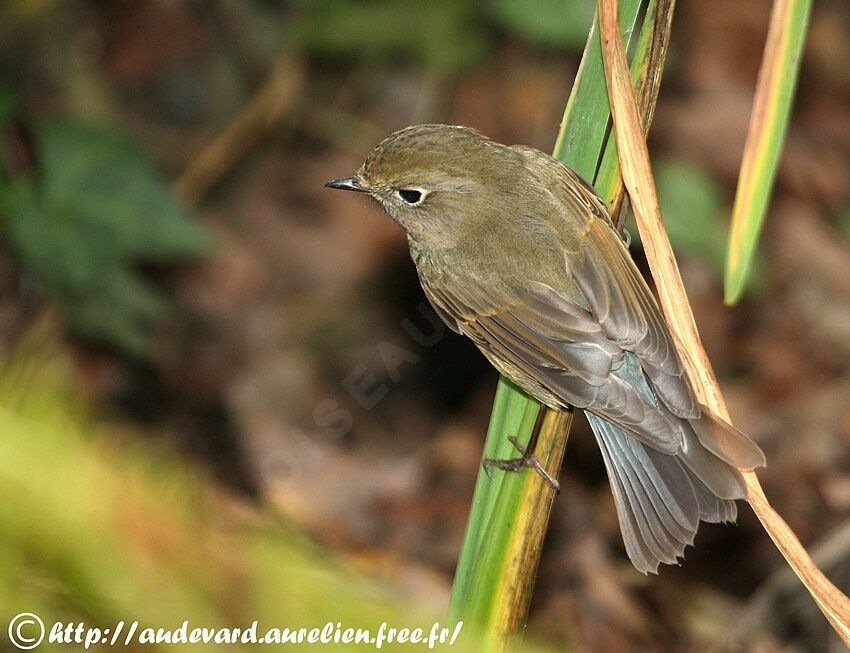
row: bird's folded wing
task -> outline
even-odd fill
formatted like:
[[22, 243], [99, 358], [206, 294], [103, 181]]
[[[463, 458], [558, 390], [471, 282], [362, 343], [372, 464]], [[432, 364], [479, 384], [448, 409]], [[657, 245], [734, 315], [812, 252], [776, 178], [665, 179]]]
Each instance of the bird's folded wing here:
[[[678, 417], [697, 418], [700, 411], [684, 374], [684, 370], [656, 301], [615, 230], [605, 204], [594, 188], [579, 175], [556, 159], [533, 148], [512, 146], [530, 161], [529, 172], [535, 175], [545, 174], [544, 185], [551, 190], [563, 214], [575, 218], [563, 223], [573, 229], [576, 223], [584, 226], [584, 233], [578, 237], [579, 248], [565, 263], [587, 300], [591, 313], [606, 335], [623, 349], [635, 353], [661, 401]], [[576, 234], [565, 234], [564, 242], [575, 242]]]
[[[590, 186], [585, 184], [572, 184], [573, 194], [562, 197], [562, 203], [574, 212], [576, 196], [583, 196], [585, 205], [584, 237], [580, 239], [582, 246], [579, 254], [565, 258], [567, 268], [583, 296], [594, 319], [609, 338], [636, 357], [642, 372], [639, 381], [648, 376], [654, 396], [673, 414], [688, 421], [690, 425], [683, 430], [683, 448], [695, 456], [700, 455], [703, 447], [720, 459], [739, 469], [751, 469], [765, 464], [764, 456], [758, 446], [742, 433], [697, 403], [666, 323], [655, 299], [620, 238], [608, 221], [596, 219], [601, 200]], [[563, 175], [571, 179], [577, 175], [560, 166]], [[707, 473], [710, 466], [703, 465], [699, 468]], [[698, 440], [700, 447], [694, 445], [693, 440]], [[729, 479], [724, 469], [722, 477]]]
[[532, 283], [528, 289], [504, 288], [491, 291], [474, 282], [455, 279], [436, 287], [423, 280], [425, 292], [441, 313], [449, 314], [460, 330], [471, 338], [496, 365], [506, 365], [550, 391], [562, 402], [598, 413], [620, 425], [652, 448], [671, 454], [679, 450], [682, 439], [681, 430], [654, 406], [647, 403], [632, 386], [612, 373], [622, 362], [623, 350], [603, 330], [591, 313], [544, 283]]
[[567, 263], [568, 270], [584, 295], [594, 318], [605, 334], [625, 350], [633, 352], [638, 358], [658, 397], [675, 415], [685, 418], [697, 418], [700, 412], [668, 328], [655, 299], [617, 234], [602, 221], [592, 218], [587, 220], [582, 259], [571, 258]]

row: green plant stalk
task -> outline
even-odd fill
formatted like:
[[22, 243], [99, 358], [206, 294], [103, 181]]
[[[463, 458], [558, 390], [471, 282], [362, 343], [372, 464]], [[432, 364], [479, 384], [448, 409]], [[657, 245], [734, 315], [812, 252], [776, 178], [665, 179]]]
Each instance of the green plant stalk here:
[[[463, 620], [482, 635], [494, 651], [510, 647], [524, 627], [553, 499], [553, 491], [533, 472], [513, 474], [495, 470], [492, 481], [482, 470], [477, 479], [470, 515], [456, 571], [449, 609], [449, 620]], [[623, 188], [610, 128], [611, 121], [597, 21], [594, 21], [553, 153], [593, 183], [611, 208], [618, 207], [622, 198]], [[668, 42], [674, 0], [622, 0], [620, 8], [620, 24], [626, 46], [633, 50], [632, 75], [638, 88], [645, 128], [651, 119]], [[502, 377], [499, 383], [484, 450], [484, 457], [507, 458], [518, 455], [506, 438], [515, 434], [520, 442], [527, 443], [540, 405]], [[548, 411], [535, 452], [546, 469], [558, 476], [573, 413]]]
[[812, 2], [808, 0], [776, 0], [773, 7], [764, 55], [757, 84], [755, 99], [741, 165], [732, 216], [732, 224], [727, 247], [725, 279], [725, 302], [730, 305], [735, 304], [743, 294], [769, 203], [791, 112]]

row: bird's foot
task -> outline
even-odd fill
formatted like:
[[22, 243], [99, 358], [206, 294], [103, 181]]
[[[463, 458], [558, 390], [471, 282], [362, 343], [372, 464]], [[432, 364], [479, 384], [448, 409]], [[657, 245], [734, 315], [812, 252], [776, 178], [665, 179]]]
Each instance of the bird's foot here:
[[522, 455], [520, 458], [500, 459], [483, 458], [482, 465], [486, 473], [491, 480], [493, 477], [490, 470], [494, 467], [509, 472], [517, 472], [529, 468], [533, 468], [556, 493], [560, 493], [560, 486], [557, 480], [545, 470], [539, 460], [529, 451], [524, 448], [514, 436], [509, 436], [508, 439]]

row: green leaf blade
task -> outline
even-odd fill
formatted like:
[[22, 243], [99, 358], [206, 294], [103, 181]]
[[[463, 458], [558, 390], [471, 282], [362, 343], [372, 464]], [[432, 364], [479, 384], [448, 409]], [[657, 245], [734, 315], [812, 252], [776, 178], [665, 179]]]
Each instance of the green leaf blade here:
[[744, 293], [771, 197], [791, 112], [811, 7], [811, 0], [787, 0], [775, 3], [762, 65], [757, 86], [755, 100], [733, 207], [732, 225], [727, 246], [725, 280], [725, 302], [730, 305], [736, 304]]

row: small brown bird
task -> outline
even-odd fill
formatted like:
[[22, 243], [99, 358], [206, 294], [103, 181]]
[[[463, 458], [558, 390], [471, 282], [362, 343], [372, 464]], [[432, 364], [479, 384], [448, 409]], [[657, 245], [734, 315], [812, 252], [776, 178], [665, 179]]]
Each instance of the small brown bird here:
[[[655, 299], [629, 255], [597, 193], [579, 175], [554, 158], [531, 147], [502, 145], [465, 126], [421, 125], [400, 130], [378, 144], [355, 175], [327, 183], [328, 187], [368, 193], [405, 230], [421, 284], [434, 309], [451, 329], [472, 339], [497, 370], [548, 408], [561, 411], [572, 406], [584, 409], [600, 447], [609, 477], [627, 553], [638, 571], [656, 573], [659, 563], [676, 563], [694, 538], [700, 521], [733, 522], [738, 514], [734, 500], [747, 496], [741, 470], [765, 465], [764, 457], [757, 444], [698, 404]], [[483, 463], [512, 471], [530, 466], [545, 474], [528, 448], [521, 458]]]

